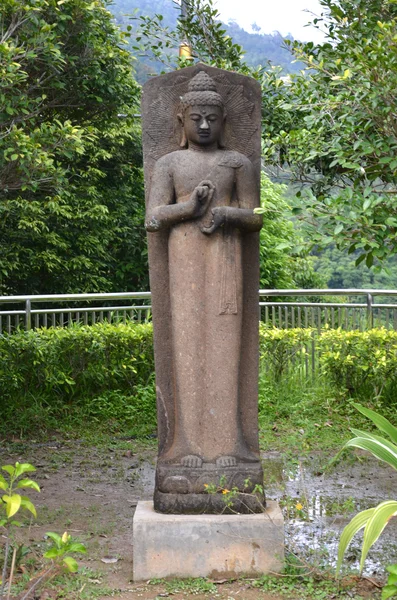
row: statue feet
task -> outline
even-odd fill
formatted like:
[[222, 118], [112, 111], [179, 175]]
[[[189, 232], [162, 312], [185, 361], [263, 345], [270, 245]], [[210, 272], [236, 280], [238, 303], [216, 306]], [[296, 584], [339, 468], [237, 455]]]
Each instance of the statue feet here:
[[228, 467], [235, 466], [237, 465], [237, 461], [235, 457], [233, 456], [220, 456], [216, 461], [216, 466], [219, 467]]
[[202, 467], [203, 461], [199, 456], [195, 455], [187, 455], [181, 459], [181, 465], [187, 467], [194, 468], [198, 468]]

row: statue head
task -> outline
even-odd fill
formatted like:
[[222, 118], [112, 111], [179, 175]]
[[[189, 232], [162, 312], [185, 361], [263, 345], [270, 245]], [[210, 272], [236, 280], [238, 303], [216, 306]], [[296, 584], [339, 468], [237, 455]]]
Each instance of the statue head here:
[[180, 112], [178, 116], [183, 128], [183, 132], [181, 142], [181, 147], [187, 147], [189, 141], [204, 146], [211, 146], [216, 142], [219, 147], [223, 147], [223, 131], [226, 114], [223, 100], [220, 94], [217, 93], [215, 83], [205, 71], [200, 71], [196, 76], [191, 79], [188, 86], [188, 91], [180, 100]]

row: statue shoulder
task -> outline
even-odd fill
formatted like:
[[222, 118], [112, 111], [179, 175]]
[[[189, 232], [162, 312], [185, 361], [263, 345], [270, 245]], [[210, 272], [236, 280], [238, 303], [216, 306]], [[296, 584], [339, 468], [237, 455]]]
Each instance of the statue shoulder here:
[[244, 166], [248, 166], [252, 165], [251, 161], [243, 154], [237, 151], [226, 151], [219, 164], [221, 166], [229, 167], [234, 168], [239, 168]]
[[156, 161], [156, 165], [161, 165], [159, 166], [167, 165], [171, 165], [176, 161], [180, 160], [182, 151], [184, 150], [177, 150], [166, 154], [161, 157]]

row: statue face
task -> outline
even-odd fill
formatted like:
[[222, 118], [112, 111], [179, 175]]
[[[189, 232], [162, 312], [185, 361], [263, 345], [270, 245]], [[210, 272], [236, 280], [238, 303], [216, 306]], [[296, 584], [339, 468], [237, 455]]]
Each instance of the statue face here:
[[184, 117], [184, 129], [187, 140], [194, 143], [204, 146], [212, 145], [219, 140], [222, 130], [224, 122], [224, 117], [222, 108], [218, 106], [202, 105], [203, 106], [196, 105], [187, 107]]

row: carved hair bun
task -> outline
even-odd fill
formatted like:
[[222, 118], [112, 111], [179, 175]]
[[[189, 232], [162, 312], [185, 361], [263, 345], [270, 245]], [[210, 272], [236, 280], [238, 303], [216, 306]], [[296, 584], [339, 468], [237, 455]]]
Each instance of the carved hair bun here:
[[188, 85], [189, 92], [198, 91], [210, 91], [217, 92], [215, 81], [204, 71], [200, 71], [196, 76], [192, 78]]
[[191, 79], [188, 85], [188, 92], [180, 98], [182, 112], [184, 112], [188, 106], [199, 105], [219, 106], [219, 107], [224, 108], [224, 103], [221, 95], [216, 92], [216, 85], [213, 79], [204, 71], [200, 71], [196, 76]]

